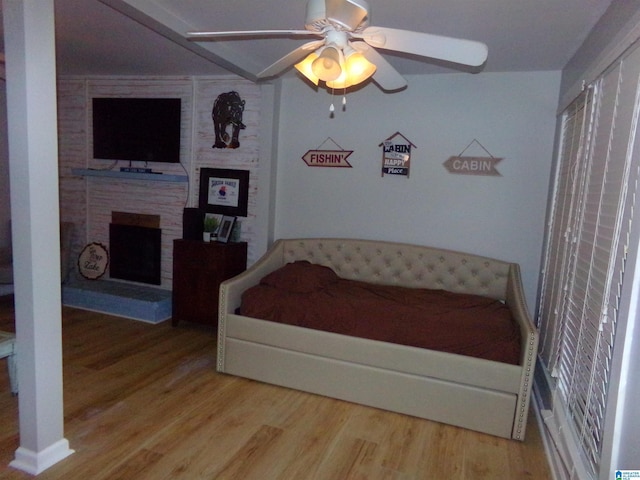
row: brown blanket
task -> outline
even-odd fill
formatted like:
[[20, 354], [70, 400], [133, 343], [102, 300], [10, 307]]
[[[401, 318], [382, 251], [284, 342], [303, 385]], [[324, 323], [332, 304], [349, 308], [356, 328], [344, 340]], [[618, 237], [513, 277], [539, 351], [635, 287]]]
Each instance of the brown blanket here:
[[339, 278], [330, 268], [305, 262], [297, 262], [288, 264], [264, 277], [259, 284], [244, 292], [240, 312], [244, 316], [364, 338], [470, 356], [518, 365], [520, 354], [520, 334], [507, 306], [499, 301], [476, 295], [452, 293], [444, 290], [419, 289], [367, 283]]

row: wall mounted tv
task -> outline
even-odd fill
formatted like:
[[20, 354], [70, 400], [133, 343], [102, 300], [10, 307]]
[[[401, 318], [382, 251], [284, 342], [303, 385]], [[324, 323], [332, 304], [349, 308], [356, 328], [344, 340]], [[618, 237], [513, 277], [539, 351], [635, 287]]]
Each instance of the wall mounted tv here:
[[177, 98], [93, 98], [93, 159], [178, 163], [180, 159], [181, 100]]

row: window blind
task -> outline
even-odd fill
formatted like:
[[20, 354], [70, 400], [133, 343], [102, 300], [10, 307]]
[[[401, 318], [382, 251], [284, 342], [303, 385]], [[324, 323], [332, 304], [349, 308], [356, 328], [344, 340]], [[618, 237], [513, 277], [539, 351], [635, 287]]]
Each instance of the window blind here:
[[553, 197], [552, 209], [549, 216], [547, 235], [546, 263], [543, 272], [540, 306], [540, 323], [542, 327], [540, 333], [540, 355], [550, 371], [554, 371], [558, 356], [559, 343], [564, 326], [561, 313], [564, 308], [564, 292], [570, 279], [569, 273], [570, 267], [569, 260], [574, 233], [580, 194], [582, 183], [585, 153], [584, 149], [588, 146], [587, 131], [592, 113], [593, 88], [589, 88], [564, 112], [561, 133], [561, 148], [555, 174], [555, 191]]
[[541, 357], [556, 379], [554, 411], [550, 418], [563, 427], [554, 430], [567, 438], [561, 439], [566, 448], [564, 461], [573, 478], [582, 478], [585, 472], [595, 478], [599, 473], [603, 432], [621, 286], [624, 279], [624, 268], [638, 180], [638, 161], [632, 154], [638, 115], [638, 83], [640, 76], [640, 50], [636, 49], [610, 68], [579, 98], [563, 114], [562, 134], [548, 234], [539, 316], [542, 343]]

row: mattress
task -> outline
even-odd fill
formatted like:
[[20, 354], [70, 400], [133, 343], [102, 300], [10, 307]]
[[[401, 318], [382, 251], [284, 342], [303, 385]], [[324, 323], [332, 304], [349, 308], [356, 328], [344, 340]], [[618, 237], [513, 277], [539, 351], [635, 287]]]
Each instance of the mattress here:
[[287, 264], [262, 278], [259, 284], [247, 289], [243, 294], [239, 313], [244, 316], [307, 328], [374, 340], [463, 355], [516, 365], [519, 365], [521, 344], [520, 331], [507, 306], [502, 301], [478, 295], [452, 292], [442, 290], [383, 285], [341, 278], [330, 268], [305, 261], [298, 261]]

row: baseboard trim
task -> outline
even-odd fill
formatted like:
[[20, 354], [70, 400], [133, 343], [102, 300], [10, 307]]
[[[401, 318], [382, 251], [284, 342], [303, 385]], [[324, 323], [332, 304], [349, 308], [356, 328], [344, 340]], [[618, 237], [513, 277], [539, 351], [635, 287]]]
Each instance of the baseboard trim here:
[[41, 451], [36, 452], [20, 446], [15, 453], [15, 459], [10, 462], [9, 466], [33, 475], [37, 475], [75, 452], [71, 448], [70, 450], [68, 441], [63, 438]]

